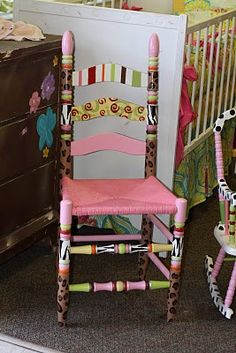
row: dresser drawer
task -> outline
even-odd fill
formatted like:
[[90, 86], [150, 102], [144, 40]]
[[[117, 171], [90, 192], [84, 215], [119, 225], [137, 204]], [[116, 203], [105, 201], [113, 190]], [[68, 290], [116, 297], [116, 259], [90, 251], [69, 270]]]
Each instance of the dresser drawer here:
[[50, 35], [46, 40], [39, 43], [26, 42], [20, 43], [15, 43], [1, 42], [0, 61], [0, 76], [1, 80], [0, 91], [0, 123], [7, 121], [30, 112], [30, 102], [33, 92], [37, 92], [41, 98], [39, 108], [55, 104], [58, 100], [59, 74], [60, 51], [58, 51], [58, 41], [51, 41], [51, 46], [47, 45], [50, 38]]
[[[53, 105], [53, 106], [38, 110], [36, 114], [27, 114], [11, 124], [3, 125], [0, 129], [0, 154], [1, 158], [0, 179], [0, 184], [5, 180], [18, 176], [45, 163], [49, 163], [50, 161], [58, 158], [58, 132], [59, 118], [58, 120], [59, 109], [58, 105]], [[37, 128], [40, 119], [45, 119], [45, 124], [51, 115], [54, 117], [55, 125], [49, 132], [52, 138], [50, 146], [47, 146], [46, 141], [43, 146], [39, 146], [40, 138], [45, 138], [38, 133]]]
[[5, 183], [0, 186], [0, 224], [1, 234], [3, 235], [8, 233], [23, 225], [33, 219], [48, 212], [48, 210], [55, 209], [57, 196], [56, 193], [56, 162], [52, 160], [49, 164], [43, 165], [27, 173]]

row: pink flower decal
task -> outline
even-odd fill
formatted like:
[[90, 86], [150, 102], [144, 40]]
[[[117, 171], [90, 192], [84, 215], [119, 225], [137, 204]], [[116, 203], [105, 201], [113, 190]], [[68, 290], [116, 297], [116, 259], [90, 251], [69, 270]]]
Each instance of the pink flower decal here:
[[52, 95], [55, 90], [55, 80], [53, 74], [52, 75], [50, 71], [47, 76], [44, 79], [41, 86], [41, 95], [42, 99], [45, 99], [50, 100], [51, 95]]
[[41, 101], [41, 97], [39, 95], [37, 91], [34, 91], [29, 101], [30, 110], [30, 114], [36, 112], [39, 105]]

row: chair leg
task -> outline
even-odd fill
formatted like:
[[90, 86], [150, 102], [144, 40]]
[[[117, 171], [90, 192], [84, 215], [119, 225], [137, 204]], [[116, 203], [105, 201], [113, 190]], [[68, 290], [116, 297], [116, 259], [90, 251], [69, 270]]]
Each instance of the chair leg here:
[[72, 205], [71, 201], [64, 200], [61, 201], [60, 216], [60, 238], [59, 251], [58, 282], [57, 305], [58, 318], [58, 322], [60, 326], [65, 326], [69, 302], [69, 281], [70, 259], [70, 245], [71, 233], [72, 211]]
[[220, 271], [226, 254], [223, 248], [221, 248], [215, 261], [215, 262], [212, 272], [212, 276], [213, 278], [217, 278], [218, 275]]
[[186, 214], [186, 209], [187, 201], [181, 198], [176, 200], [177, 212], [175, 218], [175, 225], [173, 235], [173, 239], [172, 243], [173, 247], [171, 255], [170, 276], [170, 285], [167, 298], [167, 321], [169, 322], [174, 320], [176, 313], [176, 307], [179, 295], [180, 283], [181, 266], [183, 247], [184, 229]]
[[226, 307], [230, 307], [230, 306], [232, 303], [235, 291], [236, 285], [236, 263], [235, 261], [232, 273], [230, 280], [228, 289], [226, 294], [225, 303], [224, 303]]
[[[146, 215], [143, 215], [142, 222], [142, 243], [148, 244], [150, 243], [152, 239], [153, 229], [153, 224], [148, 218]], [[138, 265], [139, 269], [138, 272], [140, 281], [145, 279], [148, 266], [149, 262], [149, 258], [146, 253], [142, 252], [140, 252], [139, 255]]]

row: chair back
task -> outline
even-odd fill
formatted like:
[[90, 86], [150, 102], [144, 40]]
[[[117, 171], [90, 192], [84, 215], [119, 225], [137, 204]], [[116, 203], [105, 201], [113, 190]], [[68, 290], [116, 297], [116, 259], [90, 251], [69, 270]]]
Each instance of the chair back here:
[[[149, 59], [147, 63], [147, 73], [141, 72], [131, 68], [128, 68], [117, 63], [103, 63], [77, 71], [73, 70], [73, 57], [74, 43], [72, 33], [68, 31], [64, 33], [62, 44], [63, 57], [62, 58], [62, 87], [61, 91], [62, 107], [61, 128], [62, 132], [61, 151], [61, 177], [65, 175], [72, 176], [72, 161], [70, 156], [78, 156], [83, 157], [101, 151], [114, 151], [130, 155], [141, 156], [145, 156], [145, 176], [156, 175], [157, 126], [158, 118], [157, 108], [158, 86], [158, 65], [159, 43], [158, 36], [154, 33], [151, 37], [149, 43]], [[98, 97], [90, 101], [78, 105], [72, 104], [78, 99], [79, 100], [81, 90], [91, 89], [95, 85], [100, 85], [99, 88], [111, 81], [113, 86], [119, 87], [118, 94], [121, 92], [119, 88], [125, 85], [136, 92], [139, 89], [147, 89], [147, 107], [142, 106], [132, 101], [132, 102], [119, 97]], [[128, 129], [126, 129], [128, 121], [142, 123], [144, 128], [146, 125], [146, 142], [142, 139], [138, 139], [133, 135], [128, 137], [126, 130], [132, 130], [130, 124]], [[106, 130], [92, 127], [92, 123], [99, 120], [94, 118], [106, 119]], [[118, 132], [114, 131], [116, 127], [114, 121], [114, 117], [124, 121], [122, 130]], [[77, 131], [74, 131], [75, 140], [71, 142], [72, 130], [72, 124], [77, 122], [81, 123]], [[83, 123], [85, 124], [87, 131], [84, 136], [80, 137]], [[78, 95], [73, 94], [73, 87], [78, 87]], [[94, 130], [100, 130], [93, 133]], [[97, 177], [97, 173], [93, 174]]]

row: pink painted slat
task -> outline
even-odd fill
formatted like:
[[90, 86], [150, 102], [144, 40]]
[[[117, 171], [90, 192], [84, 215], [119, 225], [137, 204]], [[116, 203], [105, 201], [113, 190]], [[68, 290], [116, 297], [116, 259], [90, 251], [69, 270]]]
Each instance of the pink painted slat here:
[[89, 241], [87, 242], [100, 241], [112, 241], [137, 240], [141, 240], [141, 234], [126, 234], [122, 235], [100, 235], [86, 236], [88, 235], [82, 236], [83, 235], [73, 236], [71, 237], [71, 241], [76, 242], [82, 242]]
[[81, 156], [99, 151], [110, 150], [135, 155], [145, 155], [145, 143], [146, 142], [129, 137], [116, 133], [105, 133], [103, 134], [95, 135], [79, 140], [71, 142], [71, 155]]
[[169, 280], [170, 274], [169, 276], [169, 271], [166, 267], [157, 256], [153, 253], [147, 253], [147, 255], [157, 268], [162, 272], [165, 277]]
[[166, 237], [169, 241], [173, 241], [173, 235], [169, 230], [164, 223], [159, 220], [155, 215], [148, 214], [148, 217], [152, 222]]

